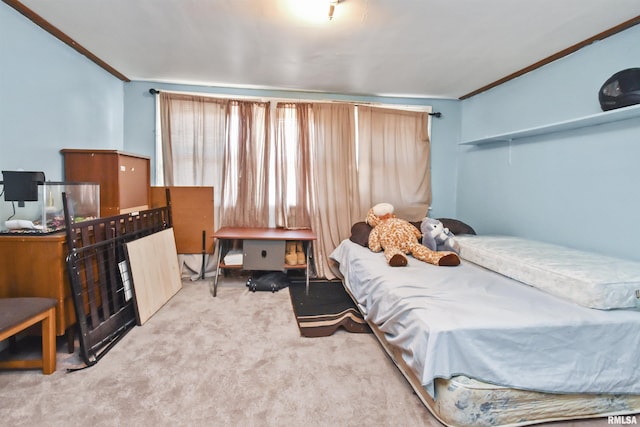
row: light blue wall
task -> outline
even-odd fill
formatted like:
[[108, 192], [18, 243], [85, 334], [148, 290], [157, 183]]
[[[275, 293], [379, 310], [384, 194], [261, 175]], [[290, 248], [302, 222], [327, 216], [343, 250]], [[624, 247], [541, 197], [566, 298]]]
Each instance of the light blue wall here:
[[456, 172], [455, 161], [460, 129], [460, 102], [455, 100], [354, 96], [348, 95], [304, 92], [275, 91], [164, 84], [152, 82], [137, 81], [125, 84], [124, 97], [126, 115], [124, 125], [125, 151], [146, 155], [152, 158], [152, 182], [155, 182], [155, 97], [149, 93], [149, 89], [222, 94], [232, 96], [248, 96], [270, 98], [283, 98], [307, 100], [329, 99], [409, 105], [431, 105], [434, 111], [442, 112], [442, 117], [434, 119], [432, 123], [432, 177], [433, 205], [432, 216], [453, 216], [455, 212], [455, 176]]
[[63, 161], [59, 152], [61, 148], [82, 148], [123, 149], [123, 83], [65, 44], [59, 41], [4, 3], [0, 4], [0, 170], [14, 170], [19, 169], [44, 171], [48, 181], [58, 181], [63, 179]]
[[[458, 158], [457, 216], [473, 225], [479, 233], [501, 233], [517, 235], [640, 260], [640, 166], [640, 117], [626, 121], [514, 141], [470, 147], [461, 145]], [[640, 26], [636, 26], [621, 33], [586, 47], [571, 55], [462, 102], [461, 141], [515, 130], [529, 128], [601, 112], [597, 94], [604, 81], [614, 73], [625, 68], [640, 67]]]

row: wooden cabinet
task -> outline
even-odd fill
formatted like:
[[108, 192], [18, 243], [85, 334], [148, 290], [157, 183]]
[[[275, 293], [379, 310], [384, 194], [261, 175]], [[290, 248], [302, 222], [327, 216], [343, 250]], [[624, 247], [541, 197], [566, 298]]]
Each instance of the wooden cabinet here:
[[65, 181], [72, 182], [95, 182], [100, 184], [100, 216], [105, 217], [148, 209], [150, 205], [150, 161], [148, 157], [112, 150], [61, 149], [64, 158], [64, 171]]
[[64, 335], [67, 329], [75, 323], [75, 310], [65, 262], [67, 252], [65, 232], [46, 235], [16, 236], [0, 235], [0, 298], [13, 297], [46, 297], [56, 299], [56, 335]]

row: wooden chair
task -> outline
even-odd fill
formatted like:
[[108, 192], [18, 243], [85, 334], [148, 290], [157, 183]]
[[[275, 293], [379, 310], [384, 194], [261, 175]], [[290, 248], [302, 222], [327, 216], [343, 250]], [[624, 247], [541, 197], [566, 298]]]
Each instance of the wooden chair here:
[[17, 298], [0, 298], [0, 341], [11, 337], [37, 323], [42, 321], [42, 359], [12, 360], [0, 361], [0, 369], [23, 369], [42, 368], [43, 374], [50, 374], [56, 371], [56, 345], [55, 312], [56, 300], [51, 298], [29, 297]]

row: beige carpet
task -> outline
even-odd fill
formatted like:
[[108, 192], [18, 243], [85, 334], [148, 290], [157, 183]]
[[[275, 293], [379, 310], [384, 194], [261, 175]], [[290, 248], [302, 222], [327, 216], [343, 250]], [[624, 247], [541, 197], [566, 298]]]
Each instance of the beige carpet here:
[[[184, 282], [183, 288], [143, 326], [135, 328], [94, 366], [77, 372], [67, 373], [63, 367], [74, 364], [77, 355], [67, 356], [63, 339], [59, 344], [58, 371], [46, 377], [38, 371], [0, 371], [0, 424], [7, 426], [403, 426], [440, 426], [422, 404], [371, 334], [352, 334], [340, 331], [329, 337], [301, 338], [292, 310], [288, 291], [250, 293], [241, 279], [222, 279], [216, 299], [211, 297], [207, 282]], [[605, 419], [576, 423], [559, 423], [555, 425], [603, 426], [608, 423]]]

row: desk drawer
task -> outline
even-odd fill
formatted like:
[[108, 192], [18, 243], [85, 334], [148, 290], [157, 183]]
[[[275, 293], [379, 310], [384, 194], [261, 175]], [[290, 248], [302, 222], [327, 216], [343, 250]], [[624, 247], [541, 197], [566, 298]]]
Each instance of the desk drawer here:
[[284, 271], [285, 246], [286, 242], [283, 240], [243, 240], [243, 270], [250, 270]]

